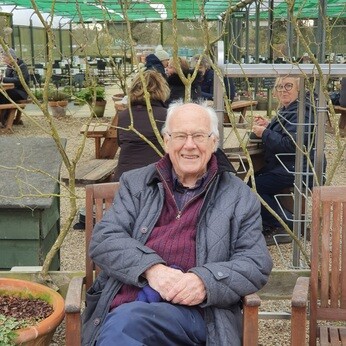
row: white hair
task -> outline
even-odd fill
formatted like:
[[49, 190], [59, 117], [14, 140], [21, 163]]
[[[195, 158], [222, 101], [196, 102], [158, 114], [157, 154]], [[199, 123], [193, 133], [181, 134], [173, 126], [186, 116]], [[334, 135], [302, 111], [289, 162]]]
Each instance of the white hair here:
[[164, 135], [170, 132], [169, 124], [172, 118], [176, 114], [176, 110], [181, 107], [183, 107], [186, 105], [193, 104], [197, 105], [203, 109], [206, 113], [210, 119], [210, 123], [211, 133], [215, 136], [216, 140], [215, 145], [215, 151], [217, 150], [219, 142], [218, 118], [214, 109], [208, 105], [206, 101], [200, 101], [195, 103], [189, 102], [191, 103], [184, 103], [182, 99], [180, 99], [176, 101], [171, 103], [167, 111], [167, 116], [163, 127], [161, 131], [162, 135]]

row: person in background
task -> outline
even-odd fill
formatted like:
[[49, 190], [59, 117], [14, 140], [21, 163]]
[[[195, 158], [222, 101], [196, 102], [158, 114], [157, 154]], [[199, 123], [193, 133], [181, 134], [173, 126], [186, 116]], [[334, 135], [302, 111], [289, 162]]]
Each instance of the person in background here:
[[[185, 98], [185, 86], [183, 82], [180, 78], [174, 64], [173, 58], [171, 58], [166, 69], [167, 79], [170, 89], [170, 97], [167, 103], [169, 104], [174, 101]], [[201, 89], [198, 81], [200, 77], [199, 71], [197, 75], [191, 86], [191, 100], [197, 100], [201, 98]], [[185, 77], [192, 76], [193, 72], [193, 69], [190, 69], [189, 64], [185, 58], [178, 57], [178, 61]]]
[[[297, 130], [299, 101], [298, 97], [299, 93], [299, 78], [288, 77], [277, 78], [275, 85], [275, 94], [279, 101], [279, 107], [278, 114], [271, 121], [261, 116], [255, 116], [254, 123], [252, 130], [257, 137], [261, 138], [264, 150], [265, 166], [255, 173], [256, 190], [266, 203], [279, 215], [285, 220], [287, 218], [282, 213], [274, 196], [279, 193], [285, 188], [293, 187], [294, 182], [296, 143], [295, 145]], [[277, 234], [286, 234], [279, 222], [270, 213], [266, 208], [262, 206], [262, 213], [263, 230], [268, 245], [274, 245], [273, 236]], [[304, 144], [306, 148], [310, 148], [313, 135], [314, 114], [310, 99], [305, 99], [304, 140]], [[279, 237], [277, 242], [290, 242], [293, 240], [287, 234], [287, 237]], [[310, 160], [314, 165], [314, 150], [310, 150]], [[307, 171], [306, 157], [304, 160], [303, 171]], [[311, 188], [312, 185], [312, 179], [308, 179], [308, 183]], [[277, 156], [279, 154], [291, 154], [289, 155], [279, 155], [280, 161]], [[289, 221], [287, 221], [288, 225], [292, 228]]]
[[[23, 85], [15, 68], [15, 64], [16, 62], [23, 76], [25, 83], [29, 85], [30, 77], [28, 68], [24, 61], [16, 56], [15, 49], [9, 48], [8, 52], [2, 51], [1, 54], [2, 60], [6, 67], [5, 74], [0, 77], [1, 83], [14, 83], [14, 88], [6, 90], [7, 96], [15, 102], [21, 100], [27, 100], [28, 95]], [[7, 104], [12, 102], [5, 96], [0, 92], [0, 104]], [[8, 115], [7, 110], [6, 112], [2, 112], [1, 116], [3, 125], [6, 123]]]
[[150, 54], [146, 57], [146, 61], [145, 65], [146, 69], [151, 70], [149, 69], [154, 69], [159, 72], [166, 78], [166, 74], [165, 69], [167, 67], [168, 63], [170, 57], [168, 53], [163, 49], [162, 45], [158, 45], [155, 50], [155, 53], [151, 54]]
[[83, 316], [82, 345], [112, 346], [119, 345], [205, 345], [234, 346], [241, 346], [242, 326], [241, 298], [264, 287], [272, 268], [272, 261], [261, 230], [260, 203], [257, 197], [243, 181], [234, 175], [234, 171], [227, 158], [218, 147], [219, 136], [217, 115], [213, 109], [204, 105], [178, 102], [170, 105], [162, 132], [166, 154], [160, 161], [142, 168], [124, 173], [121, 177], [118, 192], [115, 197], [114, 202], [101, 221], [95, 225], [90, 245], [90, 256], [101, 271], [87, 294], [87, 301]]
[[340, 92], [339, 105], [342, 107], [346, 107], [346, 77], [342, 77], [340, 83]]
[[[203, 99], [209, 100], [213, 100], [214, 84], [214, 72], [211, 68], [208, 58], [205, 56], [203, 56], [200, 63], [199, 68], [201, 75], [200, 81], [201, 91], [201, 95]], [[224, 77], [224, 82], [228, 99], [233, 101], [236, 93], [235, 85], [233, 79], [230, 77]], [[201, 56], [197, 55], [192, 58], [192, 65], [195, 66]]]
[[[131, 125], [130, 108], [133, 116], [133, 125], [134, 129], [151, 141], [154, 146], [161, 152], [162, 148], [154, 132], [149, 116], [144, 96], [144, 89], [139, 73], [134, 79], [130, 88], [127, 101], [128, 108], [122, 111], [118, 115], [118, 133], [117, 137], [120, 150], [118, 164], [114, 176], [114, 180], [118, 181], [121, 175], [126, 171], [144, 166], [154, 162], [158, 161], [161, 157], [148, 143], [132, 130], [125, 130]], [[166, 81], [160, 73], [154, 70], [148, 70], [143, 72], [147, 90], [150, 96], [150, 101], [154, 117], [158, 131], [160, 131], [166, 118], [167, 110], [165, 103], [169, 96], [170, 91]]]

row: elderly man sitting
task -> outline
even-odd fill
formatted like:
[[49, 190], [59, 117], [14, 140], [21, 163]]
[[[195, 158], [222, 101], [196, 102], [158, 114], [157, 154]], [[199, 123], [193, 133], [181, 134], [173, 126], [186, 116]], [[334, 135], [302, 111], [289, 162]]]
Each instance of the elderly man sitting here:
[[83, 345], [206, 345], [241, 345], [241, 298], [260, 289], [267, 281], [272, 267], [272, 263], [262, 232], [259, 200], [247, 185], [234, 175], [226, 157], [218, 149], [218, 120], [214, 110], [204, 105], [173, 103], [168, 110], [167, 119], [162, 130], [166, 154], [161, 160], [148, 166], [124, 173], [120, 180], [120, 188], [113, 205], [94, 229], [90, 247], [90, 254], [94, 261], [102, 270], [88, 294], [83, 327]]

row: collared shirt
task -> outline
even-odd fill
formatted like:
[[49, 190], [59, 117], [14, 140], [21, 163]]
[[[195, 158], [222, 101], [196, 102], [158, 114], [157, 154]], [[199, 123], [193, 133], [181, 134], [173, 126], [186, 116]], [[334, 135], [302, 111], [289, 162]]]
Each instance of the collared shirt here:
[[190, 188], [188, 187], [184, 187], [180, 182], [174, 170], [172, 168], [173, 186], [173, 194], [179, 210], [182, 210], [185, 205], [194, 197], [200, 193], [204, 188], [204, 184], [208, 175], [208, 171], [205, 172], [202, 177], [198, 179], [194, 187]]

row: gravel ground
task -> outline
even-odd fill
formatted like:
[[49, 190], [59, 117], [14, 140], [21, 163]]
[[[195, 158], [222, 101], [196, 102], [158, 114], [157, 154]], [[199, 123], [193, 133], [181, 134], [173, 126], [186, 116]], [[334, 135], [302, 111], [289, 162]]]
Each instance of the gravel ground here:
[[[58, 132], [60, 136], [68, 139], [67, 144], [67, 152], [72, 158], [80, 143], [82, 137], [79, 133], [79, 129], [86, 120], [85, 115], [89, 114], [87, 109], [80, 108], [72, 106], [67, 117], [59, 119], [55, 119]], [[61, 270], [84, 270], [84, 231], [71, 229], [68, 234], [61, 249]], [[275, 345], [289, 345], [290, 329], [290, 322], [286, 320], [260, 320], [260, 345], [266, 346]], [[270, 247], [270, 251], [274, 261], [274, 265], [276, 269], [285, 269], [289, 265], [292, 251], [292, 245], [281, 245], [279, 250], [274, 246]], [[15, 133], [9, 136], [27, 137], [28, 136], [39, 136], [46, 137], [50, 135], [39, 128], [23, 116], [24, 126], [15, 126]], [[277, 301], [273, 302], [263, 301], [261, 309], [264, 311], [290, 311], [290, 301]], [[346, 156], [344, 156], [339, 165], [333, 184], [346, 185]], [[85, 149], [81, 160], [87, 160], [93, 158], [94, 154], [94, 143], [92, 139], [87, 139]], [[58, 329], [51, 345], [60, 346], [64, 345], [64, 323]], [[61, 211], [62, 222], [66, 218], [68, 211], [68, 201], [65, 195], [66, 191], [62, 186]], [[84, 188], [77, 188], [77, 203], [79, 208], [83, 208], [85, 195]], [[31, 109], [28, 105], [27, 111], [33, 118], [43, 124], [42, 117], [33, 105]], [[328, 135], [326, 153], [329, 158], [334, 152], [334, 145], [331, 140], [332, 135]], [[113, 113], [112, 105], [108, 105], [106, 116], [103, 120], [109, 121]]]

